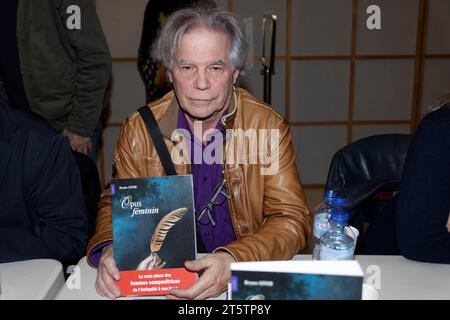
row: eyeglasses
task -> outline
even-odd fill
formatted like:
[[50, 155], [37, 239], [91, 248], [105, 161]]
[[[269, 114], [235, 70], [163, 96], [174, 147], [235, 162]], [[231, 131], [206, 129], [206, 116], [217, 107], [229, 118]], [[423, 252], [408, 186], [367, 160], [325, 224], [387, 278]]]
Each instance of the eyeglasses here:
[[[209, 200], [196, 215], [196, 219], [199, 223], [206, 212], [208, 218], [213, 227], [217, 224], [213, 218], [213, 214], [214, 206], [221, 206], [227, 200], [232, 197], [226, 193], [226, 181], [224, 177], [224, 173], [222, 172], [220, 183], [215, 187]], [[220, 195], [223, 195], [222, 199], [218, 199]]]

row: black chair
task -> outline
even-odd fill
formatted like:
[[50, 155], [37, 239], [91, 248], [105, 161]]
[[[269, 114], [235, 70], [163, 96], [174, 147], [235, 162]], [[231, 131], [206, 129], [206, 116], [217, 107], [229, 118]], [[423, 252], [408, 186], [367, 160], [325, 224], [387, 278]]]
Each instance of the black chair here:
[[395, 195], [399, 189], [405, 158], [412, 136], [404, 134], [385, 134], [366, 137], [356, 141], [337, 151], [332, 159], [325, 188], [335, 190], [339, 196], [347, 199], [347, 205], [343, 208], [349, 212], [349, 224], [357, 228], [360, 234], [355, 252], [359, 254], [397, 254], [398, 250], [395, 241], [394, 213], [395, 205]]

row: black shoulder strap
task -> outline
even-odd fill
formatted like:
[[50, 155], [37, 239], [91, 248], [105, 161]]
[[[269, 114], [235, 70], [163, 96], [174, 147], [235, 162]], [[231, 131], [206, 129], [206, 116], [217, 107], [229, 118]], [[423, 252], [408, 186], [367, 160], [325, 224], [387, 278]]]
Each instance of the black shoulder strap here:
[[153, 141], [156, 150], [163, 166], [165, 171], [166, 175], [177, 175], [177, 174], [172, 161], [168, 150], [161, 133], [160, 129], [156, 120], [152, 112], [148, 106], [144, 106], [140, 108], [139, 107], [138, 111], [143, 119], [147, 127], [149, 133]]

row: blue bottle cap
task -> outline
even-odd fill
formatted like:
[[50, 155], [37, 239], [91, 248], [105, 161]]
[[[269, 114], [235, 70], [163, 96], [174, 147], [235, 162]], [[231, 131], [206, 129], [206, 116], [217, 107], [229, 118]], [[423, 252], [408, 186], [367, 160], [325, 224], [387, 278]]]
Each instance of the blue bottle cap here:
[[323, 199], [325, 202], [330, 203], [337, 195], [335, 191], [330, 189], [331, 190], [327, 190], [324, 192]]
[[348, 221], [348, 213], [344, 211], [333, 211], [332, 210], [330, 219], [335, 222], [340, 223], [347, 223]]

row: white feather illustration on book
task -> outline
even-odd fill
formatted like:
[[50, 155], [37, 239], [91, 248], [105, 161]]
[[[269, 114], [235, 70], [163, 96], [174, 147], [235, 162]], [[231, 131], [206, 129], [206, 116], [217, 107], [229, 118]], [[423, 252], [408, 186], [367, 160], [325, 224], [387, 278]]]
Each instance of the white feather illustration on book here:
[[165, 266], [166, 262], [161, 259], [158, 254], [170, 229], [188, 212], [188, 208], [179, 208], [172, 211], [162, 218], [155, 229], [150, 242], [150, 250], [151, 252], [149, 256], [138, 264], [137, 270], [151, 270], [163, 268]]

